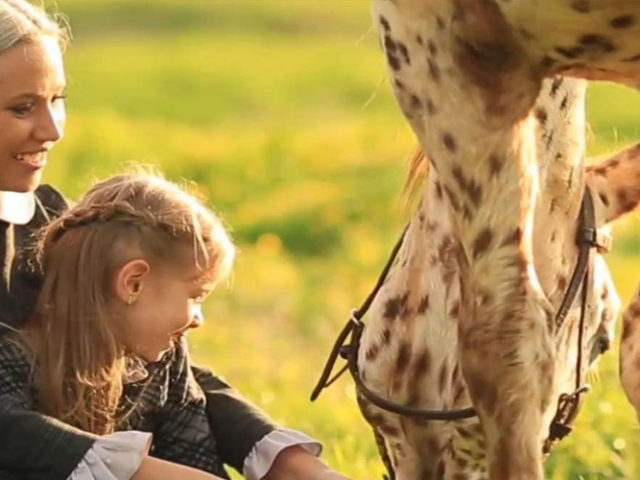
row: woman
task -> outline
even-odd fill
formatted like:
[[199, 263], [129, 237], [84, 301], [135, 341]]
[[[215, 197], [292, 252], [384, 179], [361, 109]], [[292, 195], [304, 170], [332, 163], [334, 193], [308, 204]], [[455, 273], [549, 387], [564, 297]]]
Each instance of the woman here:
[[[0, 0], [0, 172], [0, 252], [3, 268], [0, 284], [0, 318], [7, 327], [23, 325], [31, 313], [42, 281], [32, 259], [33, 232], [66, 208], [64, 199], [51, 187], [38, 187], [49, 151], [63, 135], [65, 119], [64, 96], [65, 81], [62, 52], [66, 39], [65, 32], [41, 11], [24, 0]], [[46, 416], [21, 409], [11, 404], [3, 404], [0, 410], [0, 470], [9, 471], [24, 479], [130, 479], [207, 478], [206, 474], [154, 458], [146, 454], [146, 440], [132, 432], [119, 432], [104, 436], [87, 433]], [[219, 454], [225, 462], [244, 472], [248, 478], [283, 479], [345, 479], [315, 457], [319, 446], [303, 434], [279, 428], [208, 371], [196, 370], [196, 377], [206, 394], [212, 433], [218, 438]]]

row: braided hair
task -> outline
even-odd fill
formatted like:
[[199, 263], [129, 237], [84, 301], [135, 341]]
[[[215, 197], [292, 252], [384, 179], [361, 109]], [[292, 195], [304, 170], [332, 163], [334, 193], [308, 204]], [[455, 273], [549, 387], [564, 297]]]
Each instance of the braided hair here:
[[36, 357], [41, 366], [37, 384], [41, 411], [89, 432], [103, 434], [113, 432], [118, 422], [118, 406], [122, 392], [122, 378], [125, 368], [123, 346], [117, 341], [110, 314], [117, 299], [113, 288], [115, 273], [121, 266], [135, 258], [143, 258], [151, 264], [174, 265], [180, 268], [195, 268], [214, 283], [228, 274], [234, 255], [233, 245], [219, 219], [193, 196], [169, 181], [149, 172], [115, 176], [96, 184], [77, 204], [47, 226], [41, 234], [39, 256], [44, 273], [43, 286], [31, 324], [36, 335]]

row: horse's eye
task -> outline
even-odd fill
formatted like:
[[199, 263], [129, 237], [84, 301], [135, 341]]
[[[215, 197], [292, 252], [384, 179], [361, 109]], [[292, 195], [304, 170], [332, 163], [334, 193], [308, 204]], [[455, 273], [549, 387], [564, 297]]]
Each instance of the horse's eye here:
[[610, 344], [611, 342], [607, 334], [599, 334], [595, 339], [592, 345], [590, 353], [589, 364], [591, 364], [601, 355], [610, 349]]
[[598, 347], [601, 355], [610, 349], [610, 339], [605, 335], [598, 337]]

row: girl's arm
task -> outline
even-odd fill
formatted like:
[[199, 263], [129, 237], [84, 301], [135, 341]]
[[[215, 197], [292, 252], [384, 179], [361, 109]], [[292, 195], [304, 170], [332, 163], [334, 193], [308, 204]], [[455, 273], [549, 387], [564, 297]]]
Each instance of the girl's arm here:
[[279, 454], [271, 468], [263, 480], [349, 480], [349, 478], [342, 475], [328, 467], [324, 462], [299, 446], [295, 446], [286, 449]]
[[130, 480], [222, 480], [221, 478], [206, 472], [182, 465], [173, 463], [152, 457], [146, 456], [143, 460], [140, 467]]

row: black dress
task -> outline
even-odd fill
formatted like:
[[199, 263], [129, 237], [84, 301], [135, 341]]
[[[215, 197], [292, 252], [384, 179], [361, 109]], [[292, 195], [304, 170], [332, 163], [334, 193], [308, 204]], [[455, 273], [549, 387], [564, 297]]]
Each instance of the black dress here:
[[[69, 476], [91, 447], [97, 437], [35, 412], [0, 408], [0, 479], [45, 480], [63, 480]], [[0, 280], [0, 320], [5, 326], [0, 328], [21, 327], [32, 313], [41, 285], [41, 275], [34, 259], [36, 236], [39, 229], [66, 209], [67, 203], [62, 195], [51, 186], [43, 185], [36, 190], [37, 207], [33, 219], [27, 225], [12, 225], [0, 220], [0, 267], [4, 266]], [[218, 444], [219, 456], [223, 462], [242, 472], [243, 461], [256, 442], [277, 427], [268, 417], [222, 380], [214, 375], [209, 370], [193, 367], [195, 378], [205, 392], [210, 426]]]

